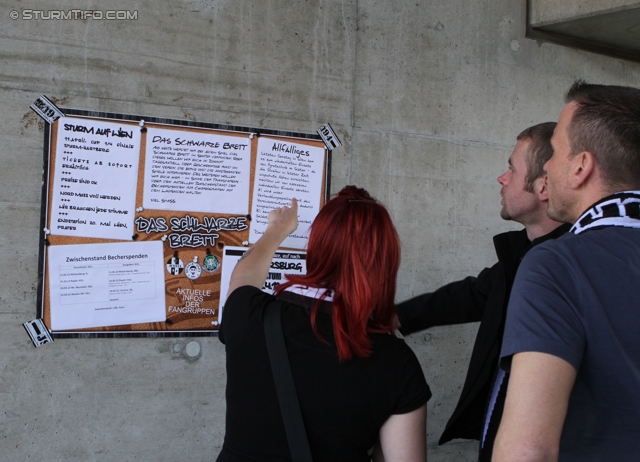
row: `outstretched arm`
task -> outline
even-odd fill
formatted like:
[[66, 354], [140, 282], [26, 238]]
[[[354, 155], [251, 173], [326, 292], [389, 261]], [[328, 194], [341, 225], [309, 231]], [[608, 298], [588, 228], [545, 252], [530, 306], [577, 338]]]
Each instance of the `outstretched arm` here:
[[228, 294], [232, 293], [236, 288], [247, 285], [262, 288], [268, 274], [271, 261], [277, 249], [287, 236], [298, 228], [298, 206], [297, 199], [293, 198], [290, 207], [284, 207], [271, 211], [268, 217], [267, 228], [262, 236], [244, 255], [237, 264], [231, 276]]
[[503, 272], [502, 265], [498, 263], [491, 268], [486, 268], [476, 277], [468, 277], [462, 280], [450, 283], [430, 293], [423, 294], [398, 304], [396, 308], [401, 327], [400, 332], [405, 335], [435, 326], [457, 324], [481, 321], [487, 304], [488, 296], [502, 276]]
[[380, 436], [379, 447], [382, 453], [382, 460], [379, 449], [374, 454], [374, 460], [378, 461], [395, 462], [426, 462], [426, 404], [411, 412], [404, 414], [395, 414], [390, 416], [380, 429]]
[[503, 415], [494, 446], [492, 461], [502, 462], [558, 461], [560, 438], [567, 412], [569, 397], [576, 378], [576, 371], [572, 365], [560, 358], [549, 354], [536, 352], [521, 352], [513, 355], [509, 382]]

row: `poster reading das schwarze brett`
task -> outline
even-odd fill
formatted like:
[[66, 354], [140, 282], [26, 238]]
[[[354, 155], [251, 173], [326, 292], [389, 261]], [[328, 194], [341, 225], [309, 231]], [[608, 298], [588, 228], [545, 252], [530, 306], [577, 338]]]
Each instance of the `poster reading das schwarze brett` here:
[[147, 133], [145, 173], [143, 207], [150, 209], [163, 209], [167, 210], [243, 214], [248, 214], [250, 180], [251, 176], [251, 149], [249, 136], [234, 136], [196, 132], [178, 132], [173, 130], [150, 128]]
[[[316, 139], [260, 135], [259, 130], [231, 131], [173, 125], [131, 122], [78, 117], [63, 117], [54, 124], [47, 201], [48, 263], [45, 267], [42, 313], [45, 323], [56, 332], [99, 332], [215, 331], [219, 328], [225, 248], [246, 249], [264, 232], [268, 211], [289, 203], [292, 196], [300, 202], [300, 226], [283, 245], [283, 249], [304, 249], [309, 225], [324, 203], [327, 153], [322, 142]], [[290, 254], [304, 261], [304, 251]], [[234, 254], [225, 267], [233, 268]], [[265, 290], [272, 285], [274, 281], [265, 281]]]

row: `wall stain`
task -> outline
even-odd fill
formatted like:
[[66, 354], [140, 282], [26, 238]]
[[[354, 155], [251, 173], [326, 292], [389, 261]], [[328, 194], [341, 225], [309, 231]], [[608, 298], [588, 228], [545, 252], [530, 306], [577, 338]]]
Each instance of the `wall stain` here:
[[[37, 126], [38, 131], [43, 134], [44, 128], [44, 120], [33, 110], [29, 109], [29, 110], [22, 118], [20, 123], [21, 127], [20, 131], [21, 135], [25, 135], [25, 131], [30, 131], [32, 126]], [[68, 97], [61, 98], [49, 97], [49, 100], [59, 107], [60, 106], [66, 105], [69, 99]]]
[[23, 117], [20, 122], [21, 126], [21, 132], [20, 130], [21, 135], [24, 135], [26, 131], [30, 130], [33, 125], [37, 126], [39, 132], [42, 133], [44, 130], [44, 122], [42, 118], [32, 110], [30, 109]]
[[192, 114], [185, 109], [182, 109], [183, 117], [188, 120], [190, 120], [194, 122], [196, 121], [196, 116]]

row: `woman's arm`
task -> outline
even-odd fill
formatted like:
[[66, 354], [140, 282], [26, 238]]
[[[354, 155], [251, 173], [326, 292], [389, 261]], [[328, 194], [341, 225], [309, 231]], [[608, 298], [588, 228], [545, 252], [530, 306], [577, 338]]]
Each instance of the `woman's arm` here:
[[[395, 414], [390, 416], [380, 429], [380, 446], [382, 450], [383, 460], [387, 462], [426, 462], [426, 404], [421, 407], [413, 411], [406, 414]], [[378, 455], [374, 450], [374, 457]]]
[[236, 288], [247, 285], [262, 288], [268, 274], [271, 261], [277, 249], [287, 236], [298, 228], [298, 206], [297, 199], [293, 198], [290, 207], [284, 207], [270, 211], [267, 227], [263, 235], [243, 256], [237, 264], [231, 276], [228, 294], [232, 293]]

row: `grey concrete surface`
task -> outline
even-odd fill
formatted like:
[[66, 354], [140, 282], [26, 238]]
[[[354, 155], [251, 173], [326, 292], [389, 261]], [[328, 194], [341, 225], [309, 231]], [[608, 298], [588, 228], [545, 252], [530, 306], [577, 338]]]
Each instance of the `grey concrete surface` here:
[[[184, 355], [185, 339], [115, 339], [63, 340], [35, 349], [20, 324], [35, 317], [43, 125], [28, 106], [44, 92], [61, 106], [308, 132], [329, 120], [345, 145], [333, 154], [332, 190], [354, 183], [366, 188], [388, 205], [404, 243], [397, 295], [398, 301], [478, 271], [496, 261], [491, 245], [492, 234], [518, 227], [500, 220], [498, 175], [504, 171], [516, 134], [529, 125], [558, 118], [564, 92], [576, 77], [603, 83], [638, 84], [640, 65], [525, 39], [525, 2], [508, 0], [407, 1], [307, 0], [115, 1], [108, 4], [68, 0], [62, 8], [138, 10], [137, 21], [10, 19], [11, 10], [51, 10], [51, 3], [43, 0], [0, 1], [0, 162], [0, 250], [4, 258], [0, 270], [0, 461], [202, 461], [215, 459], [224, 436], [224, 349], [216, 338], [200, 338], [201, 356], [191, 361]], [[435, 328], [406, 338], [418, 356], [435, 395], [429, 403], [428, 446], [429, 461], [475, 461], [476, 442], [459, 440], [438, 448], [437, 440], [458, 399], [477, 325]]]
[[[555, 2], [548, 0], [531, 0], [530, 12], [530, 23], [533, 28], [540, 31], [560, 35], [559, 39], [566, 37], [583, 40], [582, 48], [589, 49], [593, 46], [613, 47], [614, 50], [622, 50], [633, 53], [626, 56], [640, 62], [640, 31], [638, 27], [640, 20], [640, 1], [617, 0], [609, 1], [581, 1]], [[611, 54], [611, 51], [605, 52]]]
[[533, 27], [542, 26], [553, 23], [569, 21], [589, 17], [599, 16], [620, 11], [632, 10], [640, 7], [640, 1], [634, 0], [566, 0], [562, 2], [558, 2], [553, 0], [530, 0], [531, 12], [530, 19]]

